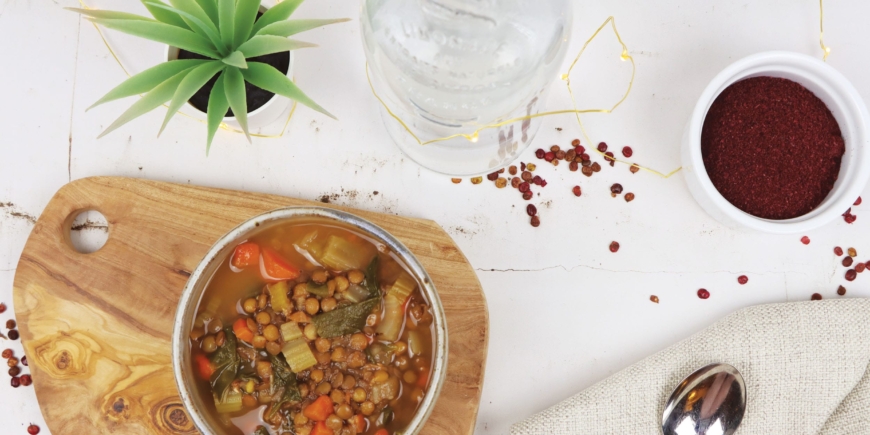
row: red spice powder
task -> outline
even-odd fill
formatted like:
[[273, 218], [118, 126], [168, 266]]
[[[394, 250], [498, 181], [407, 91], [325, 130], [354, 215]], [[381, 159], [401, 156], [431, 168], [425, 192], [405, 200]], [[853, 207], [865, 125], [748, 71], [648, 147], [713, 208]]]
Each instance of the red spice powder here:
[[845, 145], [839, 126], [827, 106], [810, 91], [797, 83], [783, 78], [755, 77], [738, 82], [730, 86], [719, 95], [707, 113], [702, 132], [702, 155], [706, 170], [717, 190], [734, 206], [754, 216], [770, 219], [789, 219], [807, 214], [818, 206], [832, 189], [838, 176]]

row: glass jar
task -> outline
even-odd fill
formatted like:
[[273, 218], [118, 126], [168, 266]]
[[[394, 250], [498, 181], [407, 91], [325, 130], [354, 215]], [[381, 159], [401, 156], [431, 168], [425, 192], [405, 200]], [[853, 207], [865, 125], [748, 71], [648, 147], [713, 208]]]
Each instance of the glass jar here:
[[[540, 124], [540, 118], [504, 122], [544, 112], [546, 97], [552, 81], [558, 78], [568, 44], [573, 20], [571, 0], [362, 0], [362, 32], [370, 79], [377, 94], [392, 113], [381, 107], [386, 128], [400, 149], [418, 164], [437, 172], [453, 176], [471, 176], [495, 171], [511, 163], [531, 143]], [[422, 145], [413, 136], [423, 142], [450, 137], [454, 138]], [[505, 125], [478, 131], [482, 127], [501, 123]]]

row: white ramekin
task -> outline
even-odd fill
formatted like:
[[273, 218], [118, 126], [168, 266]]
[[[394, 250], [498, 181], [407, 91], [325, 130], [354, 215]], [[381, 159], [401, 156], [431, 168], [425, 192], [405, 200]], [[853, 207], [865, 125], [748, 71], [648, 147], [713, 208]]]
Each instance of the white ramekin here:
[[[772, 51], [757, 54], [744, 58], [730, 65], [717, 75], [704, 90], [695, 107], [685, 131], [682, 146], [682, 159], [683, 173], [691, 193], [706, 212], [722, 223], [733, 228], [746, 228], [776, 234], [791, 234], [803, 232], [819, 227], [839, 217], [850, 208], [865, 187], [870, 177], [870, 164], [867, 147], [870, 116], [864, 103], [857, 90], [844, 76], [832, 67], [818, 59], [806, 55], [790, 52]], [[785, 78], [801, 84], [812, 92], [826, 104], [839, 124], [845, 143], [845, 150], [838, 179], [833, 189], [822, 203], [810, 213], [793, 219], [775, 220], [759, 218], [742, 211], [726, 200], [713, 185], [705, 169], [701, 149], [701, 137], [704, 121], [709, 108], [722, 91], [735, 82], [745, 79], [760, 76]]]

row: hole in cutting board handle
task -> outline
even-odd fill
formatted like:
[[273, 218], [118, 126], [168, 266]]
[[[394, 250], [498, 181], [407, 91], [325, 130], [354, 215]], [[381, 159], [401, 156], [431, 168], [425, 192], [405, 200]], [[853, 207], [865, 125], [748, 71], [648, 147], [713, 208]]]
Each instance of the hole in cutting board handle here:
[[101, 249], [107, 242], [109, 235], [109, 229], [108, 222], [104, 215], [98, 211], [94, 210], [81, 210], [72, 214], [65, 229], [67, 233], [69, 243], [74, 250], [80, 253], [85, 254], [93, 253]]

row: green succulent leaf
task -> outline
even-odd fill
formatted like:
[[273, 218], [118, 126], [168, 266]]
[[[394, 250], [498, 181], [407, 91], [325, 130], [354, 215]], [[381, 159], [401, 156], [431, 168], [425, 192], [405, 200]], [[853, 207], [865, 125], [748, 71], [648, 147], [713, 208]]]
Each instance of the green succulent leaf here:
[[312, 100], [306, 95], [284, 74], [270, 65], [259, 62], [248, 62], [248, 69], [241, 71], [240, 72], [248, 82], [265, 90], [287, 97], [326, 115], [336, 120], [334, 116]]
[[350, 19], [345, 18], [343, 19], [313, 19], [291, 20], [280, 21], [264, 27], [258, 32], [258, 35], [271, 35], [283, 37], [287, 37], [299, 33], [316, 28], [331, 24], [350, 21]]
[[301, 48], [316, 47], [316, 44], [293, 40], [278, 36], [266, 35], [257, 35], [238, 47], [238, 51], [243, 52], [246, 58], [251, 58], [268, 54], [299, 49]]
[[195, 0], [199, 5], [207, 14], [216, 26], [219, 22], [219, 15], [217, 5], [215, 0]]
[[207, 39], [190, 30], [185, 29], [153, 20], [133, 20], [99, 19], [95, 18], [91, 20], [106, 27], [136, 36], [170, 45], [208, 57], [218, 59], [222, 57], [214, 48], [213, 44]]
[[148, 92], [128, 109], [97, 137], [100, 138], [120, 127], [130, 121], [154, 109], [172, 98], [176, 90], [181, 82], [192, 69], [187, 69], [177, 74], [169, 79], [158, 85]]
[[[175, 8], [197, 17], [199, 20], [210, 23], [214, 26], [217, 26], [217, 20], [208, 13], [206, 11], [202, 4], [203, 2], [196, 0], [169, 0], [169, 3]], [[186, 19], [184, 20], [190, 24], [190, 22]]]
[[222, 76], [224, 78], [225, 94], [230, 106], [237, 121], [247, 137], [249, 142], [251, 142], [251, 138], [249, 133], [247, 121], [247, 108], [245, 84], [245, 80], [241, 72], [238, 68], [228, 67]]
[[150, 20], [150, 18], [134, 14], [124, 12], [92, 9], [72, 8], [65, 8], [65, 9], [87, 16], [95, 18], [108, 19], [137, 20]]
[[141, 0], [141, 1], [155, 19], [161, 22], [186, 29], [190, 29], [186, 22], [178, 15], [170, 11], [154, 6], [154, 3], [165, 5], [162, 1], [156, 0]]
[[162, 63], [141, 72], [129, 78], [116, 87], [111, 90], [86, 110], [90, 109], [101, 104], [130, 96], [142, 94], [152, 90], [158, 85], [184, 70], [193, 68], [209, 61], [196, 59], [188, 59], [184, 60], [176, 60]]
[[229, 103], [226, 96], [224, 82], [224, 76], [222, 73], [218, 78], [210, 94], [207, 111], [208, 127], [207, 148], [206, 153], [208, 154], [211, 145], [216, 132], [219, 127], [229, 108]]
[[234, 27], [234, 41], [232, 45], [234, 49], [241, 45], [251, 37], [251, 30], [256, 20], [260, 4], [260, 0], [238, 0], [236, 6], [236, 13]]
[[256, 22], [252, 30], [252, 34], [256, 35], [261, 28], [276, 22], [288, 19], [303, 1], [304, 0], [283, 0], [265, 12]]
[[223, 62], [217, 61], [211, 61], [196, 67], [189, 71], [177, 88], [168, 107], [168, 110], [163, 123], [158, 134], [158, 137], [163, 131], [168, 123], [181, 107], [186, 102], [216, 74], [226, 67]]
[[222, 59], [222, 62], [228, 65], [234, 66], [238, 68], [245, 69], [247, 68], [247, 64], [246, 59], [243, 53], [239, 51], [235, 51]]
[[165, 5], [154, 3], [153, 6], [160, 9], [164, 9], [172, 12], [183, 18], [187, 23], [191, 23], [194, 32], [209, 39], [212, 43], [215, 49], [222, 54], [227, 51], [226, 47], [223, 43], [217, 29], [209, 19], [203, 20], [185, 11]]
[[236, 0], [218, 0], [219, 16], [219, 21], [220, 35], [224, 45], [233, 49], [234, 39], [234, 25], [236, 9]]

